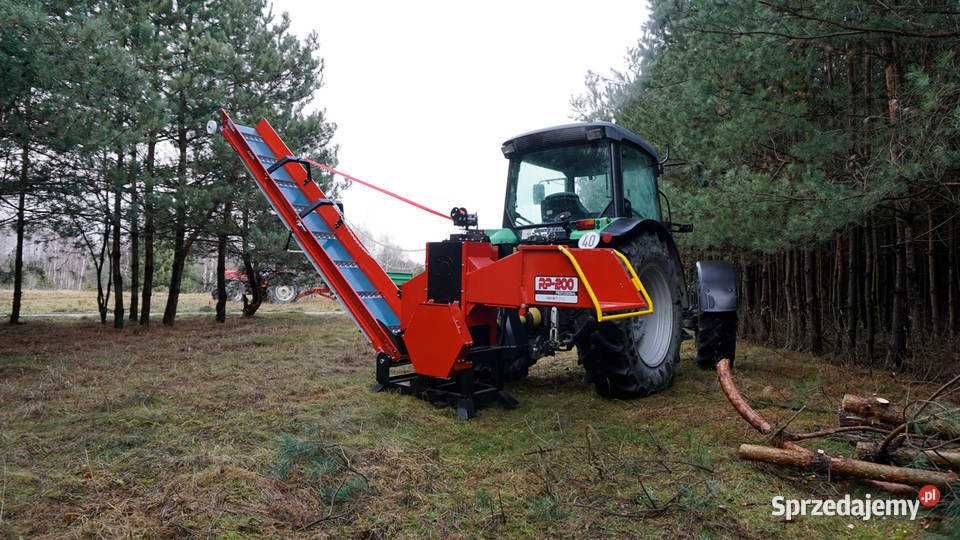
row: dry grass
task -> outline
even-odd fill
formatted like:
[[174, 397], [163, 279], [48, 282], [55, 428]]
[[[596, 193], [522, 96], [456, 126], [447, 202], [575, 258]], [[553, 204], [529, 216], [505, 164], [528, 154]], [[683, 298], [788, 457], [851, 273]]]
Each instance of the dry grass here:
[[[452, 413], [409, 397], [371, 392], [373, 356], [348, 319], [275, 312], [253, 320], [230, 319], [221, 326], [204, 317], [183, 318], [175, 328], [132, 328], [119, 332], [90, 321], [56, 322], [42, 320], [0, 329], [0, 506], [0, 534], [34, 536], [465, 536], [661, 536], [828, 537], [852, 534], [877, 537], [913, 537], [931, 522], [807, 517], [788, 523], [770, 516], [771, 496], [833, 497], [860, 487], [743, 463], [733, 453], [740, 442], [760, 440], [725, 403], [712, 374], [694, 368], [688, 357], [674, 387], [663, 394], [632, 402], [601, 400], [583, 382], [573, 354], [539, 363], [528, 380], [509, 389], [522, 403], [516, 410], [484, 409], [478, 418], [460, 423]], [[809, 357], [744, 346], [736, 367], [745, 395], [833, 410], [844, 391], [901, 395], [906, 391], [889, 373], [839, 369], [810, 361]], [[803, 414], [795, 428], [834, 423], [830, 413]], [[772, 420], [784, 421], [794, 414], [778, 407], [762, 410]]]
[[[42, 315], [46, 318], [59, 319], [75, 318], [99, 320], [95, 291], [43, 290], [24, 290], [22, 312], [28, 319], [33, 316]], [[339, 309], [338, 303], [316, 296], [308, 296], [292, 304], [272, 304], [265, 301], [259, 309], [265, 313], [284, 312], [309, 312]], [[215, 312], [215, 303], [210, 294], [202, 293], [182, 293], [179, 298], [178, 313], [195, 315]], [[152, 296], [151, 318], [159, 320], [162, 316], [167, 297], [166, 291], [155, 291]], [[5, 319], [9, 318], [13, 290], [0, 288], [0, 318]], [[227, 307], [228, 314], [240, 315], [242, 305], [238, 302], [228, 302]], [[112, 321], [113, 295], [109, 301], [108, 318]], [[129, 306], [129, 291], [124, 294], [124, 303]]]

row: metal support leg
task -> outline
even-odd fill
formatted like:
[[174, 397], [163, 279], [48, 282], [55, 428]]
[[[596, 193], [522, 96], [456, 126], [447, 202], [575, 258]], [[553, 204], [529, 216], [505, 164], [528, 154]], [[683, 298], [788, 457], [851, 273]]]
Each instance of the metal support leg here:
[[388, 387], [390, 375], [390, 366], [391, 360], [387, 355], [379, 354], [376, 359], [375, 372], [376, 382], [371, 389], [375, 392], [380, 392], [386, 390]]
[[474, 398], [474, 392], [475, 388], [474, 379], [474, 373], [473, 369], [467, 369], [457, 375], [460, 396], [458, 397], [456, 405], [456, 414], [459, 419], [464, 420], [476, 416], [476, 404]]

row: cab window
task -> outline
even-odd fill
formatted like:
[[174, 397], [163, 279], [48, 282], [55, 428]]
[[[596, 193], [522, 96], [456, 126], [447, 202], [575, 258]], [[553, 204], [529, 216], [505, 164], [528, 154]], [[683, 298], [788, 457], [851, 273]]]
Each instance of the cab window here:
[[623, 143], [621, 147], [621, 165], [625, 203], [633, 216], [644, 219], [660, 220], [660, 211], [655, 172], [655, 165], [651, 157], [644, 152]]

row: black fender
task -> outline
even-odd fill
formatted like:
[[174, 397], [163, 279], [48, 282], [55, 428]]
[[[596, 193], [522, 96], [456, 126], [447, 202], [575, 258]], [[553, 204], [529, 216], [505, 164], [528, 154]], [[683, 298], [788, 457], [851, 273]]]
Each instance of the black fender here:
[[698, 278], [699, 313], [714, 313], [737, 312], [738, 304], [736, 285], [737, 281], [736, 272], [733, 264], [723, 261], [696, 261], [696, 267]]
[[682, 278], [682, 307], [687, 307], [688, 292], [685, 271], [680, 254], [670, 230], [661, 222], [650, 219], [628, 218], [619, 218], [601, 231], [601, 237], [608, 234], [614, 236], [607, 244], [615, 248], [619, 245], [628, 242], [637, 235], [645, 233], [655, 233], [667, 247], [679, 266]]

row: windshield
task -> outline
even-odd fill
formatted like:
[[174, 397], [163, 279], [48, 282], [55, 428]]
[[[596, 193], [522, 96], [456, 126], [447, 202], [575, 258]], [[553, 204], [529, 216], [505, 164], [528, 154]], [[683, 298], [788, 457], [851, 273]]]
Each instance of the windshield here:
[[508, 181], [508, 199], [506, 203], [506, 221], [509, 226], [520, 227], [538, 224], [553, 223], [595, 217], [599, 217], [610, 204], [613, 195], [610, 177], [609, 143], [604, 142], [592, 144], [550, 149], [524, 154], [511, 163]]

